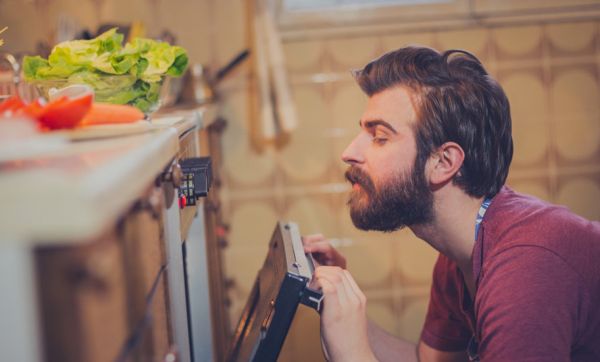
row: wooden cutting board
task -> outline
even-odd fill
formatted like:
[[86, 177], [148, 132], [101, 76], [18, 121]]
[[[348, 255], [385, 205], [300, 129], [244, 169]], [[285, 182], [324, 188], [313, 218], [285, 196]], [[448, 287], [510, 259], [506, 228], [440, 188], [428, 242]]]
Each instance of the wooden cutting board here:
[[151, 123], [145, 120], [141, 120], [133, 123], [123, 124], [108, 124], [87, 126], [70, 130], [58, 131], [52, 133], [59, 134], [72, 141], [88, 140], [93, 139], [107, 138], [125, 136], [148, 132], [154, 129], [151, 124]]

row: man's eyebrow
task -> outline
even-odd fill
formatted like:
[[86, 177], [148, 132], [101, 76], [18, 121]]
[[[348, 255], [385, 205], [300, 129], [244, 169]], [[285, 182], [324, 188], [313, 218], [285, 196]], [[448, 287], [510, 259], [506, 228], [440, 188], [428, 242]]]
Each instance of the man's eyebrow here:
[[380, 119], [376, 119], [375, 120], [363, 121], [359, 120], [359, 126], [367, 128], [372, 128], [378, 126], [382, 126], [387, 128], [395, 134], [399, 133], [392, 127], [392, 125], [385, 121]]

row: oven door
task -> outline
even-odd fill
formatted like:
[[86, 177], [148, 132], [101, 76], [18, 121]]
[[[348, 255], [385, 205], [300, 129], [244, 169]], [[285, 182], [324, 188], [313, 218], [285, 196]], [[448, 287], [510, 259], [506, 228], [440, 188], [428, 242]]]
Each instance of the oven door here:
[[293, 223], [286, 223], [278, 222], [269, 245], [269, 250], [263, 266], [259, 272], [252, 291], [236, 328], [228, 361], [276, 361], [284, 342], [299, 304], [305, 304], [319, 311], [322, 300], [322, 294], [308, 287], [314, 269], [311, 257], [304, 253], [297, 225]]

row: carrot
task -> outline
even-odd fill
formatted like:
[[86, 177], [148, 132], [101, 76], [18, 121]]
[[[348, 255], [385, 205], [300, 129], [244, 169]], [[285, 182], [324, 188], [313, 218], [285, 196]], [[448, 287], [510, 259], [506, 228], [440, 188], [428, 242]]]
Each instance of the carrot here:
[[104, 103], [93, 103], [92, 107], [79, 124], [79, 126], [84, 126], [102, 124], [115, 124], [130, 123], [144, 119], [144, 114], [137, 107], [126, 105], [120, 105]]

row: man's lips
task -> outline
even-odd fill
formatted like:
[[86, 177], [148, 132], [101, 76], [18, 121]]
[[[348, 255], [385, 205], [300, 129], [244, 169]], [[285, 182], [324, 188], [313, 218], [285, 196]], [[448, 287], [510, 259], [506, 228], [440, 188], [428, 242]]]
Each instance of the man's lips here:
[[361, 188], [360, 184], [356, 179], [352, 177], [347, 174], [346, 177], [347, 183], [348, 181], [351, 185], [351, 187], [353, 190], [357, 190]]
[[357, 191], [358, 191], [364, 188], [361, 184], [360, 180], [360, 176], [356, 173], [358, 172], [351, 169], [350, 169], [345, 173], [345, 177], [347, 181], [351, 184], [352, 190]]

